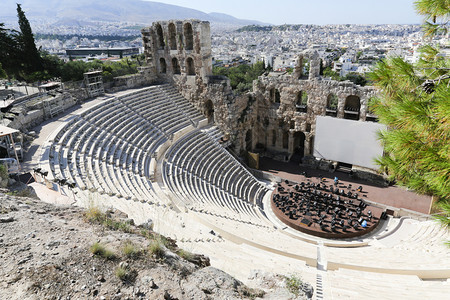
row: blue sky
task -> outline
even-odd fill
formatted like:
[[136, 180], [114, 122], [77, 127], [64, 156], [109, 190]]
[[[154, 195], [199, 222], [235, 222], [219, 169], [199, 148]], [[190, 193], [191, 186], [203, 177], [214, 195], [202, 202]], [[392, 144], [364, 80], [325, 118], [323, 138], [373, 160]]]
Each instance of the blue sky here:
[[413, 4], [415, 0], [162, 0], [154, 2], [159, 2], [177, 5], [199, 10], [207, 13], [214, 12], [226, 13], [238, 18], [255, 20], [275, 24], [381, 24], [421, 24], [422, 18], [415, 13]]

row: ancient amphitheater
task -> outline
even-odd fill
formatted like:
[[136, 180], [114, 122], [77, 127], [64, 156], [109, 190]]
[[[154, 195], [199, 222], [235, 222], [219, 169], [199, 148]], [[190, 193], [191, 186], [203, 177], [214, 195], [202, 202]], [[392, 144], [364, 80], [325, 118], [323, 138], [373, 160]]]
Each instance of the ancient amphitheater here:
[[[396, 218], [390, 216], [369, 234], [357, 238], [340, 240], [315, 237], [291, 229], [279, 221], [271, 209], [270, 198], [277, 183], [258, 179], [224, 148], [224, 133], [228, 138], [241, 128], [258, 128], [257, 107], [269, 99], [271, 87], [281, 90], [281, 109], [277, 106], [277, 113], [284, 117], [284, 123], [276, 130], [302, 130], [306, 138], [304, 151], [308, 153], [314, 132], [314, 115], [326, 114], [327, 95], [319, 92], [321, 83], [311, 78], [296, 80], [282, 77], [278, 84], [275, 79], [263, 78], [255, 83], [253, 92], [243, 97], [231, 95], [225, 79], [211, 77], [209, 23], [196, 21], [158, 22], [142, 31], [150, 70], [146, 69], [149, 85], [108, 94], [85, 102], [81, 105], [42, 125], [37, 142], [41, 145], [32, 158], [42, 170], [49, 170], [47, 181], [52, 182], [64, 180], [75, 183], [73, 190], [61, 184], [61, 192], [81, 206], [115, 207], [125, 212], [139, 224], [152, 220], [157, 231], [177, 240], [181, 248], [209, 256], [213, 265], [247, 283], [256, 274], [255, 270], [298, 275], [315, 286], [314, 299], [356, 299], [360, 297], [378, 299], [445, 299], [450, 293], [450, 250], [443, 243], [450, 238], [449, 233], [431, 220], [421, 219], [416, 216]], [[339, 100], [336, 115], [344, 118], [347, 94], [358, 94], [361, 99], [358, 109], [359, 121], [367, 121], [366, 100], [373, 91], [343, 83], [329, 82], [324, 84], [336, 91]], [[289, 114], [287, 95], [309, 88], [310, 101], [307, 112]], [[232, 140], [237, 148], [245, 146], [247, 132], [240, 132]], [[294, 147], [294, 132], [288, 131], [287, 149], [292, 152]], [[259, 133], [254, 129], [250, 147], [261, 141]], [[266, 111], [269, 129], [278, 117]], [[229, 119], [241, 117], [244, 110], [246, 116], [233, 124]], [[282, 89], [290, 81], [291, 89]], [[229, 109], [234, 105], [240, 109]]]

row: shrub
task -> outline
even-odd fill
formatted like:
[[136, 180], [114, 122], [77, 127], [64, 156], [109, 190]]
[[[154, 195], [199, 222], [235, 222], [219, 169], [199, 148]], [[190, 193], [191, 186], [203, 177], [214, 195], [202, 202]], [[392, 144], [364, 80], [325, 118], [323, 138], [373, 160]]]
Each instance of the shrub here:
[[130, 224], [125, 221], [117, 221], [113, 219], [106, 214], [100, 211], [101, 210], [97, 207], [91, 207], [86, 210], [85, 214], [84, 214], [87, 221], [91, 223], [94, 223], [102, 225], [111, 230], [120, 231], [127, 233], [132, 233], [133, 231], [130, 225]]
[[286, 289], [287, 287], [288, 291], [297, 296], [298, 296], [299, 292], [299, 290], [302, 284], [302, 280], [297, 276], [293, 274], [292, 275], [285, 277], [286, 285]]
[[96, 256], [106, 258], [104, 259], [112, 260], [116, 258], [116, 256], [113, 252], [109, 250], [103, 245], [97, 242], [90, 247], [90, 251]]
[[115, 274], [120, 280], [125, 281], [126, 281], [128, 276], [128, 272], [126, 268], [120, 266], [116, 268], [115, 273]]
[[194, 256], [194, 254], [188, 251], [181, 249], [176, 253], [179, 255], [179, 256], [188, 261], [189, 261], [193, 260]]
[[106, 215], [103, 212], [102, 213], [98, 207], [89, 207], [86, 211], [84, 215], [88, 222], [89, 221], [91, 223], [99, 223], [104, 222], [102, 221], [106, 219]]
[[123, 254], [128, 258], [133, 259], [137, 258], [140, 256], [141, 252], [137, 245], [136, 245], [130, 241], [126, 241], [122, 248], [122, 250]]
[[160, 239], [156, 239], [152, 241], [149, 246], [149, 251], [150, 255], [153, 255], [157, 257], [158, 258], [162, 258], [164, 254], [165, 253], [163, 244], [161, 240]]
[[115, 274], [121, 281], [131, 283], [129, 282], [133, 282], [137, 276], [137, 271], [133, 270], [131, 270], [126, 266], [119, 265], [116, 269], [115, 272]]

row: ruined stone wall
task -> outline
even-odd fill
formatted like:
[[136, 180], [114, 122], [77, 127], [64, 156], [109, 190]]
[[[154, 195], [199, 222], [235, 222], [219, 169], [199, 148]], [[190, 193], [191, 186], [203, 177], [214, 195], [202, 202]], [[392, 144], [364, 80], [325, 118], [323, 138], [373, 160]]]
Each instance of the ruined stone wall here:
[[[250, 142], [252, 149], [260, 148], [289, 157], [296, 151], [301, 150], [301, 155], [311, 155], [314, 141], [316, 116], [329, 115], [333, 117], [354, 119], [358, 121], [375, 120], [368, 110], [368, 100], [376, 94], [374, 87], [362, 87], [347, 81], [341, 82], [322, 78], [319, 74], [320, 67], [317, 53], [307, 51], [299, 55], [299, 61], [295, 71], [292, 75], [273, 76], [261, 76], [254, 82], [252, 96], [256, 99], [247, 110], [251, 114], [239, 122], [235, 145], [237, 151], [247, 148]], [[306, 76], [302, 72], [301, 60], [306, 56], [310, 62], [310, 72]], [[336, 107], [331, 107], [330, 99], [336, 98]], [[247, 134], [248, 129], [252, 131]]]
[[142, 29], [142, 33], [147, 64], [161, 82], [171, 82], [183, 96], [191, 102], [195, 107], [218, 125], [224, 133], [230, 134], [233, 130], [233, 123], [230, 113], [233, 108], [231, 87], [227, 78], [220, 78], [212, 75], [211, 36], [209, 22], [196, 20], [171, 20], [154, 22], [151, 27]]
[[140, 87], [147, 86], [157, 81], [157, 77], [150, 67], [138, 67], [138, 74], [133, 74], [115, 77], [113, 82], [110, 87], [105, 86], [105, 90], [109, 92], [114, 93], [123, 90]]
[[[296, 66], [292, 75], [274, 76], [261, 76], [253, 84], [253, 91], [243, 95], [234, 95], [227, 78], [212, 75], [211, 41], [209, 22], [194, 20], [173, 20], [169, 21], [154, 22], [151, 27], [141, 30], [149, 72], [155, 74], [159, 81], [172, 83], [184, 97], [213, 122], [229, 137], [238, 154], [243, 150], [254, 151], [263, 151], [273, 153], [284, 159], [295, 153], [305, 156], [312, 155], [314, 141], [316, 116], [329, 115], [333, 117], [354, 119], [361, 122], [376, 119], [368, 110], [368, 101], [375, 93], [374, 88], [358, 86], [348, 81], [342, 82], [327, 80], [320, 75], [320, 59], [317, 51], [309, 50], [299, 53]], [[308, 61], [309, 73], [305, 74], [305, 62]]]

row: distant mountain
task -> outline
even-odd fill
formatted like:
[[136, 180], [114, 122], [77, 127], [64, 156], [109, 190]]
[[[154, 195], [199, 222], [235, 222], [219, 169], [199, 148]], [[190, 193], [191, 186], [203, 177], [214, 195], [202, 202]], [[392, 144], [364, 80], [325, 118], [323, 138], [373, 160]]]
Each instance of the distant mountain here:
[[155, 21], [159, 20], [180, 19], [197, 19], [209, 21], [212, 23], [225, 24], [236, 27], [253, 24], [262, 25], [265, 23], [257, 21], [238, 19], [229, 15], [218, 13], [212, 13], [208, 14], [201, 11], [179, 6], [171, 5], [158, 2], [138, 0], [70, 0], [1, 0], [0, 5], [0, 23], [3, 20], [10, 20], [16, 17], [16, 3], [20, 2], [24, 11], [30, 20], [44, 20], [64, 23], [68, 19], [72, 25], [75, 20], [81, 23], [86, 22], [104, 21], [109, 22], [128, 22], [144, 24], [150, 24]]

